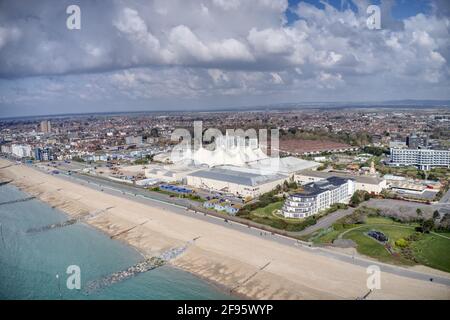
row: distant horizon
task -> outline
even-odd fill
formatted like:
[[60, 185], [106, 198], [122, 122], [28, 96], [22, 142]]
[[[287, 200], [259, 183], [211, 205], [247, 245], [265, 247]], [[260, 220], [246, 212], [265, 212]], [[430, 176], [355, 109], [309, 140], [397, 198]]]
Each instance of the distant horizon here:
[[[239, 106], [223, 108], [200, 108], [189, 110], [183, 109], [165, 110], [161, 109], [155, 110], [127, 110], [82, 112], [70, 113], [34, 114], [11, 116], [0, 116], [0, 121], [14, 119], [41, 118], [47, 118], [90, 115], [104, 115], [127, 114], [154, 113], [188, 113], [192, 112], [213, 113], [237, 111], [239, 112], [262, 111], [266, 111], [271, 108], [274, 111], [294, 111], [297, 109], [355, 109], [386, 108], [390, 109], [410, 107], [415, 109], [422, 108], [427, 109], [446, 108], [450, 108], [450, 100], [423, 100], [407, 99], [405, 100], [381, 101], [351, 102], [341, 102], [337, 101], [333, 102], [288, 102], [276, 104], [245, 106]], [[248, 109], [240, 109], [244, 107]]]

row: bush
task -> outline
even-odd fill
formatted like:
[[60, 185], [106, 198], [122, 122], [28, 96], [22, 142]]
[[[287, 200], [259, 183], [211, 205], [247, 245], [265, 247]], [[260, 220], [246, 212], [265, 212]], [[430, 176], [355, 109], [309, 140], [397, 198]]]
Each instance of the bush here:
[[340, 223], [344, 225], [360, 224], [364, 224], [366, 221], [366, 214], [363, 212], [359, 210], [355, 210], [353, 213], [337, 221]]
[[422, 233], [416, 232], [412, 234], [407, 237], [406, 240], [409, 242], [418, 241], [422, 239], [423, 237]]
[[427, 219], [429, 220], [424, 220], [421, 224], [421, 228], [423, 233], [428, 233], [434, 229], [434, 220], [432, 219]]
[[401, 248], [405, 248], [409, 245], [408, 241], [402, 238], [401, 238], [397, 240], [396, 239], [395, 244], [396, 246]]
[[438, 230], [443, 231], [450, 231], [450, 213], [446, 213], [442, 218], [438, 226]]
[[353, 195], [351, 198], [350, 202], [350, 206], [355, 207], [356, 207], [361, 203], [365, 201], [367, 201], [371, 198], [370, 194], [366, 191], [361, 190], [357, 190]]
[[144, 165], [148, 164], [149, 160], [148, 162], [148, 159], [142, 158], [140, 159], [136, 159], [134, 162], [135, 165]]

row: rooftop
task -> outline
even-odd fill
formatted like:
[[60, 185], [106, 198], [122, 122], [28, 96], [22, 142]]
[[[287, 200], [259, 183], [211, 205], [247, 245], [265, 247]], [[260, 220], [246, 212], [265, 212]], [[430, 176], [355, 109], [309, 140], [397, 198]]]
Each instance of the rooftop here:
[[299, 173], [302, 175], [326, 179], [332, 177], [338, 177], [346, 179], [352, 179], [356, 181], [356, 182], [368, 184], [377, 184], [377, 185], [384, 180], [378, 177], [370, 176], [363, 176], [347, 174], [343, 173], [332, 172], [314, 171], [310, 170], [306, 170]]
[[322, 193], [328, 190], [333, 190], [337, 188], [346, 183], [351, 179], [347, 179], [333, 176], [334, 177], [330, 177], [325, 180], [314, 182], [309, 183], [304, 186], [304, 191], [300, 193], [296, 193], [295, 196], [314, 196]]
[[279, 173], [288, 175], [299, 171], [316, 168], [320, 166], [320, 163], [301, 159], [289, 156], [290, 157], [276, 158], [268, 158], [248, 163], [248, 166], [251, 168], [257, 169], [261, 171], [261, 173]]
[[274, 181], [283, 179], [287, 179], [287, 176], [279, 174], [262, 174], [257, 170], [252, 169], [235, 167], [231, 166], [223, 166], [221, 167], [216, 167], [206, 170], [201, 170], [190, 174], [190, 176], [198, 177], [223, 181], [249, 186], [255, 186], [267, 183]]

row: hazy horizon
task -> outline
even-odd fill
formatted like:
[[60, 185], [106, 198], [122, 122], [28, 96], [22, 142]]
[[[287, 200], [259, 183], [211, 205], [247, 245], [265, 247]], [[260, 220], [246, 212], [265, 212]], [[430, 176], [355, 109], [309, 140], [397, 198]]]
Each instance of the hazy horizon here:
[[395, 101], [348, 102], [339, 102], [335, 101], [331, 102], [291, 102], [275, 104], [263, 105], [242, 106], [215, 108], [192, 108], [191, 110], [181, 109], [168, 110], [160, 109], [129, 109], [97, 111], [73, 112], [47, 113], [23, 114], [7, 115], [2, 112], [0, 119], [40, 118], [49, 117], [88, 115], [102, 114], [106, 115], [110, 114], [159, 113], [174, 113], [178, 112], [182, 113], [197, 112], [207, 113], [240, 111], [238, 112], [255, 111], [264, 111], [268, 110], [277, 111], [289, 110], [290, 111], [310, 109], [368, 109], [372, 108], [387, 109], [385, 108], [393, 109], [412, 108], [416, 109], [425, 108], [450, 108], [450, 100], [397, 100]]

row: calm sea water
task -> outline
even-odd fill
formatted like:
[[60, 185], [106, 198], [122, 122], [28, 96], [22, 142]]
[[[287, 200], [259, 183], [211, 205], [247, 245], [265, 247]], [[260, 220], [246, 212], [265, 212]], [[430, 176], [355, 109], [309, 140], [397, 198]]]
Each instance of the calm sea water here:
[[[10, 204], [0, 206], [0, 299], [231, 299], [232, 297], [223, 293], [208, 283], [180, 270], [165, 266], [139, 275], [90, 294], [83, 293], [83, 288], [88, 282], [124, 269], [142, 260], [142, 256], [134, 249], [118, 241], [112, 240], [106, 235], [85, 224], [80, 223], [65, 227], [34, 234], [25, 233], [29, 229], [67, 220], [66, 215], [37, 200]], [[66, 284], [67, 277], [66, 270], [69, 265], [78, 265], [81, 270], [81, 290], [68, 290]], [[24, 198], [28, 196], [12, 185], [0, 186], [0, 203], [7, 201]], [[59, 274], [59, 280], [55, 277]]]

